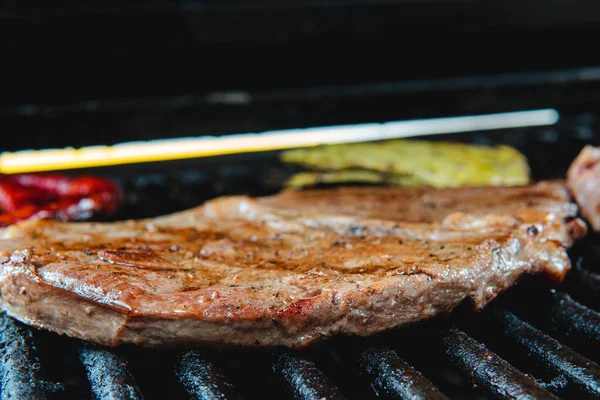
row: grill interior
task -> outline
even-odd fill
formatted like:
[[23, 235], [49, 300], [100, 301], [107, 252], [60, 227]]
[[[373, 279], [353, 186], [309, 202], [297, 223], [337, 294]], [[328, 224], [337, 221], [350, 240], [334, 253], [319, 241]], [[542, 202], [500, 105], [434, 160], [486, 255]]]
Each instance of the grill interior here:
[[[0, 378], [3, 398], [52, 399], [162, 399], [166, 398], [223, 399], [282, 398], [310, 399], [397, 398], [401, 399], [574, 398], [600, 398], [600, 314], [600, 248], [598, 235], [590, 235], [570, 251], [574, 267], [566, 281], [554, 290], [539, 278], [528, 278], [502, 295], [481, 313], [473, 313], [467, 304], [456, 309], [451, 315], [370, 338], [341, 337], [332, 339], [300, 352], [283, 349], [145, 349], [134, 347], [107, 349], [50, 333], [31, 329], [5, 316], [1, 320], [2, 360]], [[127, 192], [126, 203], [116, 219], [148, 217], [188, 208], [214, 196], [232, 194], [263, 195], [276, 192], [291, 169], [281, 166], [272, 153], [248, 160], [191, 167], [165, 167], [151, 171], [112, 169], [106, 173], [122, 183]], [[563, 177], [567, 166], [585, 143], [597, 143], [595, 114], [564, 116], [556, 127], [520, 129], [442, 137], [479, 143], [507, 143], [527, 154], [535, 179], [550, 179]]]

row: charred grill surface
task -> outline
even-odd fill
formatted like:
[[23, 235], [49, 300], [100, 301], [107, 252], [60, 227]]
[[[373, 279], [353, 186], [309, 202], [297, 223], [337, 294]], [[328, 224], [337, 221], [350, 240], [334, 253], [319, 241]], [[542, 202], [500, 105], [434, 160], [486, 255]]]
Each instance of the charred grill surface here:
[[399, 357], [394, 351], [386, 347], [381, 346], [365, 348], [359, 355], [359, 362], [362, 368], [371, 381], [371, 385], [376, 394], [384, 398], [393, 398], [417, 400], [423, 400], [427, 399], [436, 400], [446, 400], [449, 398], [445, 395], [418, 371]]
[[290, 352], [286, 352], [278, 357], [273, 366], [273, 372], [279, 375], [287, 388], [289, 393], [297, 400], [317, 400], [321, 399], [344, 400], [345, 398], [336, 386], [330, 382], [328, 378], [322, 373], [312, 361], [294, 353]]
[[0, 370], [2, 375], [0, 379], [2, 394], [2, 399], [23, 399], [42, 400], [47, 398], [48, 386], [42, 379], [40, 375], [40, 364], [35, 353], [36, 351], [32, 332], [29, 328], [7, 316], [3, 313], [0, 317], [0, 343], [2, 347], [1, 353], [2, 357], [2, 364]]
[[576, 294], [578, 298], [593, 302], [600, 300], [600, 274], [588, 270], [581, 267], [579, 262], [576, 262], [576, 267], [573, 272], [569, 277], [567, 283], [570, 283], [571, 288]]
[[472, 380], [473, 384], [481, 387], [487, 393], [495, 398], [504, 399], [518, 398], [523, 399], [558, 399], [554, 395], [540, 386], [532, 379], [524, 374], [461, 330], [454, 329], [441, 332], [444, 346], [451, 363], [464, 378]]
[[79, 350], [79, 356], [82, 363], [86, 370], [92, 393], [96, 399], [105, 399], [118, 400], [122, 399], [139, 400], [143, 400], [144, 397], [137, 385], [134, 378], [128, 369], [127, 362], [122, 357], [111, 351], [94, 345], [86, 344], [82, 344]]
[[180, 355], [175, 366], [175, 372], [178, 378], [192, 399], [198, 400], [223, 399], [242, 400], [242, 398], [237, 392], [234, 386], [222, 372], [207, 355], [199, 351], [189, 351]]
[[577, 340], [581, 340], [588, 345], [593, 346], [600, 344], [600, 313], [597, 312], [576, 301], [570, 295], [563, 293], [556, 293], [554, 296], [553, 313], [553, 320], [557, 329], [568, 336], [574, 336]]
[[536, 359], [541, 367], [553, 372], [592, 395], [600, 396], [600, 367], [594, 362], [582, 356], [553, 338], [539, 331], [529, 324], [520, 320], [512, 313], [499, 309], [495, 314], [505, 329], [504, 333], [514, 340]]

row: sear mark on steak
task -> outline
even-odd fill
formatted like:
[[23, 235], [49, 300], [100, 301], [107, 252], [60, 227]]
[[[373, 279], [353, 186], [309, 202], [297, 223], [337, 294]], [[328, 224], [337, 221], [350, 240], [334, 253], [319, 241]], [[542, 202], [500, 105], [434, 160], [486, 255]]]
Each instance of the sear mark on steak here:
[[369, 335], [446, 313], [468, 298], [480, 309], [526, 274], [542, 274], [559, 283], [571, 267], [565, 250], [587, 231], [562, 181], [523, 187], [462, 188], [449, 190], [401, 188], [349, 188], [284, 192], [275, 196], [260, 198], [241, 196], [217, 198], [193, 209], [152, 219], [111, 223], [64, 223], [53, 221], [22, 222], [5, 230], [0, 241], [0, 287], [2, 308], [14, 317], [30, 325], [109, 346], [131, 343], [148, 346], [198, 345], [207, 343], [241, 346], [277, 346], [302, 347], [336, 334]]
[[99, 260], [112, 264], [142, 268], [165, 270], [172, 269], [179, 269], [179, 267], [159, 256], [156, 252], [151, 249], [119, 249], [117, 250], [103, 249], [97, 252]]

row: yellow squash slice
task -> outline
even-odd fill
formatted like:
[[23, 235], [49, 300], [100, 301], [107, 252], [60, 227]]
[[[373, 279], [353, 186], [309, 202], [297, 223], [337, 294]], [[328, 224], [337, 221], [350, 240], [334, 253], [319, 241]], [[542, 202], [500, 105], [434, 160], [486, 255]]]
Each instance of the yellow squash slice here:
[[282, 153], [282, 162], [300, 165], [312, 170], [300, 173], [291, 177], [287, 183], [288, 187], [304, 187], [322, 183], [343, 183], [347, 182], [366, 183], [382, 183], [399, 186], [457, 187], [464, 186], [508, 186], [523, 185], [530, 182], [530, 171], [526, 158], [514, 148], [507, 146], [490, 146], [467, 144], [452, 142], [438, 142], [418, 140], [391, 140], [393, 141], [319, 146], [314, 148], [289, 150]]

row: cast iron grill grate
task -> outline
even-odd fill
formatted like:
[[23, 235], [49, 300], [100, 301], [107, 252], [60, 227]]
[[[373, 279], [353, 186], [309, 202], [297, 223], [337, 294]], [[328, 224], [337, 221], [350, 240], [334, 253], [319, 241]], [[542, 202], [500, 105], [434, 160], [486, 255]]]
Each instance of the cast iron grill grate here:
[[[591, 235], [570, 251], [574, 269], [565, 282], [554, 291], [538, 279], [525, 280], [504, 294], [482, 313], [475, 315], [465, 307], [460, 307], [450, 316], [369, 338], [337, 338], [318, 344], [303, 352], [279, 349], [246, 350], [210, 348], [191, 350], [123, 348], [107, 349], [30, 328], [2, 315], [0, 336], [2, 357], [0, 376], [2, 398], [31, 399], [162, 399], [166, 398], [221, 399], [283, 398], [302, 399], [344, 399], [393, 398], [397, 399], [578, 398], [600, 398], [600, 255], [599, 236]], [[124, 169], [118, 175], [128, 194], [126, 206], [117, 218], [153, 216], [193, 206], [206, 199], [217, 195], [241, 193], [259, 195], [275, 192], [282, 173], [276, 160], [263, 160], [202, 171], [192, 170], [128, 175]], [[582, 145], [595, 140], [589, 134], [595, 118], [588, 116], [570, 118], [570, 125], [550, 128], [460, 136], [470, 141], [510, 143], [528, 155], [535, 178], [542, 179], [560, 177]]]

